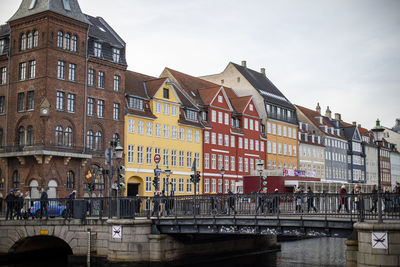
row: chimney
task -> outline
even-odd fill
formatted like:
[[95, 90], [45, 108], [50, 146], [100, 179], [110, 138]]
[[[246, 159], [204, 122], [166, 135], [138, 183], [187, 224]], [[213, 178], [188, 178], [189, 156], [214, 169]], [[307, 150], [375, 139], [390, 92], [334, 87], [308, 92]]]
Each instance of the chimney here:
[[264, 74], [262, 75], [266, 76], [265, 72], [265, 68], [261, 68], [260, 70], [261, 74]]
[[361, 124], [358, 124], [358, 128], [361, 128]]
[[353, 126], [357, 126], [357, 122], [355, 121], [353, 121], [352, 124]]
[[335, 113], [334, 116], [335, 116], [335, 120], [340, 121], [341, 121], [341, 114], [337, 113]]
[[400, 118], [397, 118], [395, 122], [395, 126], [400, 125]]
[[330, 120], [331, 118], [331, 113], [332, 113], [330, 109], [329, 110], [329, 106], [328, 105], [326, 111], [325, 116], [328, 117]]
[[319, 112], [317, 113], [321, 114], [321, 108], [319, 104], [319, 102], [317, 103], [316, 112]]
[[246, 67], [244, 68], [248, 67], [246, 65], [246, 61], [245, 60], [241, 62], [242, 67]]

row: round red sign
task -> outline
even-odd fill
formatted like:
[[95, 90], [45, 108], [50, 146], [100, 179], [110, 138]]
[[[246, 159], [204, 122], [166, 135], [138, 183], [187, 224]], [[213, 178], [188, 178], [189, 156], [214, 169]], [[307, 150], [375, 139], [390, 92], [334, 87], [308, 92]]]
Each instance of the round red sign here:
[[161, 158], [160, 154], [155, 154], [154, 157], [154, 162], [158, 164], [160, 162]]

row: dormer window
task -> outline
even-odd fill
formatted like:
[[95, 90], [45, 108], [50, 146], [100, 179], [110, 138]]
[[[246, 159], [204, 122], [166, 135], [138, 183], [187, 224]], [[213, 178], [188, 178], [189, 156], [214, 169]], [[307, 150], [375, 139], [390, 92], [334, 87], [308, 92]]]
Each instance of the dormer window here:
[[169, 99], [169, 89], [167, 88], [163, 88], [163, 98], [168, 99]]
[[206, 111], [202, 111], [201, 113], [201, 117], [202, 121], [207, 121], [207, 112]]
[[197, 112], [192, 110], [186, 110], [186, 119], [192, 121], [197, 121]]
[[253, 111], [253, 105], [251, 103], [249, 106], [249, 110], [252, 111]]
[[3, 54], [4, 49], [5, 45], [5, 41], [6, 40], [2, 39], [0, 41], [0, 55]]
[[31, 0], [30, 4], [28, 9], [33, 9], [35, 7], [37, 0]]
[[218, 101], [219, 103], [223, 103], [223, 99], [221, 95], [218, 96]]
[[112, 49], [113, 57], [113, 61], [117, 63], [121, 62], [120, 61], [120, 49], [116, 48], [114, 48]]
[[63, 5], [65, 10], [70, 11], [71, 11], [70, 3], [69, 0], [63, 0]]
[[129, 97], [129, 99], [128, 104], [129, 108], [139, 110], [143, 110], [143, 100], [138, 98], [133, 97]]
[[101, 57], [102, 55], [102, 44], [97, 42], [95, 42], [94, 45], [94, 56], [97, 57]]

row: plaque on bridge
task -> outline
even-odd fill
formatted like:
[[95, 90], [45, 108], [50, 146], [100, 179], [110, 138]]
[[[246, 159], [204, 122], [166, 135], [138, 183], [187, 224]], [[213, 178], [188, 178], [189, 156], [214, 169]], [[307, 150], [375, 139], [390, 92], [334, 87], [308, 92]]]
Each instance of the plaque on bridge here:
[[121, 239], [122, 237], [122, 228], [119, 224], [118, 226], [114, 225], [113, 227], [112, 225], [112, 238], [115, 239]]
[[388, 249], [388, 237], [387, 232], [372, 232], [372, 248], [381, 249]]

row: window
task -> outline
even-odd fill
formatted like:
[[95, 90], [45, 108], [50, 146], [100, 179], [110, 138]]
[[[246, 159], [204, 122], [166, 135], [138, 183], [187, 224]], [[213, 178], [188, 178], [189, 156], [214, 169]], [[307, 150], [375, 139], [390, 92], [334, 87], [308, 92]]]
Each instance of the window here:
[[229, 115], [230, 114], [226, 113], [223, 115], [225, 116], [224, 121], [225, 125], [229, 125]]
[[152, 163], [152, 147], [146, 147], [146, 163], [147, 165], [151, 165]]
[[278, 154], [282, 155], [282, 144], [280, 143], [278, 143]]
[[187, 165], [186, 164], [187, 168], [191, 168], [192, 164], [192, 152], [187, 152], [186, 156], [187, 155], [186, 159]]
[[223, 100], [222, 95], [218, 95], [218, 101], [219, 103], [223, 103]]
[[224, 156], [224, 166], [225, 170], [229, 170], [229, 156]]
[[244, 140], [244, 149], [248, 149], [248, 140], [246, 137]]
[[204, 155], [204, 167], [205, 169], [209, 169], [210, 166], [209, 165], [210, 161], [209, 163], [210, 158], [209, 160], [209, 155], [210, 154], [206, 153]]
[[255, 167], [254, 163], [254, 159], [250, 159], [250, 170], [255, 170], [255, 168], [253, 167]]
[[272, 142], [272, 153], [275, 154], [277, 153], [276, 144], [275, 142]]
[[212, 110], [212, 116], [211, 120], [212, 122], [216, 122], [216, 111], [214, 110]]
[[169, 149], [163, 149], [163, 165], [165, 166], [169, 165]]
[[20, 43], [20, 50], [22, 51], [26, 49], [26, 35], [24, 32], [21, 36]]
[[73, 63], [69, 64], [69, 80], [72, 81], [76, 81], [76, 64], [71, 64]]
[[161, 113], [161, 103], [157, 102], [155, 102], [155, 113]]
[[225, 146], [229, 146], [229, 135], [224, 135], [224, 144]]
[[190, 180], [191, 179], [187, 179], [187, 193], [192, 193], [192, 184]]
[[138, 120], [137, 127], [137, 133], [141, 135], [145, 134], [144, 133], [144, 121], [140, 120]]
[[153, 125], [152, 122], [147, 122], [146, 125], [146, 135], [148, 136], [152, 136], [152, 129]]
[[70, 190], [74, 188], [75, 183], [75, 179], [74, 172], [72, 171], [67, 171], [67, 183], [66, 186], [68, 187], [66, 188]]
[[177, 127], [176, 126], [172, 126], [171, 129], [171, 138], [175, 140], [177, 139]]
[[185, 140], [185, 129], [183, 128], [179, 128], [179, 140], [183, 140], [181, 141]]
[[99, 118], [103, 118], [104, 116], [104, 100], [98, 100], [97, 103], [97, 115]]
[[94, 148], [94, 137], [92, 129], [91, 131], [90, 129], [87, 133], [87, 148], [92, 149]]
[[72, 129], [71, 127], [67, 127], [64, 134], [64, 145], [68, 147], [72, 147], [73, 138], [73, 134]]
[[272, 123], [272, 134], [276, 135], [276, 124]]
[[61, 126], [57, 126], [56, 129], [56, 145], [60, 146], [63, 145], [63, 130]]
[[169, 89], [167, 88], [163, 88], [163, 98], [169, 99]]
[[[94, 98], [88, 98], [88, 116], [93, 116], [94, 114]], [[58, 104], [58, 101], [57, 102]]]
[[32, 34], [30, 31], [27, 36], [27, 43], [26, 45], [27, 49], [31, 49], [32, 47]]
[[235, 136], [231, 136], [231, 147], [235, 147]]
[[193, 136], [192, 130], [191, 129], [187, 129], [187, 140], [188, 142], [192, 142]]
[[216, 179], [212, 179], [211, 192], [215, 193], [216, 191]]
[[64, 49], [69, 50], [70, 50], [71, 38], [69, 33], [67, 33], [65, 34], [64, 43]]
[[98, 73], [98, 87], [104, 89], [105, 81], [105, 76], [104, 72], [100, 71]]
[[254, 129], [253, 124], [253, 120], [251, 119], [249, 119], [249, 129], [252, 130]]
[[195, 142], [198, 143], [200, 142], [200, 131], [196, 130], [195, 131]]
[[267, 122], [267, 133], [270, 134], [271, 134], [271, 123]]
[[255, 119], [254, 124], [255, 131], [259, 131], [259, 122], [256, 120]]
[[295, 128], [291, 129], [293, 130], [293, 134], [292, 135], [293, 139], [296, 139], [296, 129]]
[[[112, 51], [113, 61], [117, 63], [121, 62], [120, 61], [120, 49], [116, 48], [113, 48]], [[101, 50], [101, 47], [100, 48]]]
[[6, 67], [2, 67], [1, 69], [0, 67], [0, 84], [5, 84], [7, 80], [7, 71]]
[[216, 169], [216, 154], [211, 154], [211, 167], [212, 169]]
[[209, 179], [207, 179], [209, 178], [205, 179], [204, 186], [204, 193], [209, 193]]
[[74, 94], [70, 94], [69, 92], [67, 100], [67, 111], [70, 112], [75, 112], [75, 99], [76, 95]]
[[286, 137], [287, 135], [287, 127], [285, 126], [283, 126], [283, 136]]
[[179, 167], [184, 167], [184, 151], [179, 151]]
[[199, 169], [200, 167], [200, 153], [196, 152], [195, 154], [196, 168]]
[[102, 149], [102, 134], [99, 130], [97, 133], [96, 131], [95, 140], [95, 149], [99, 151], [103, 150]]
[[244, 129], [248, 129], [248, 118], [244, 118]]
[[115, 120], [119, 120], [119, 105], [118, 103], [114, 103], [113, 106], [113, 119]]
[[134, 145], [128, 145], [128, 163], [134, 163]]
[[161, 137], [161, 124], [156, 123], [155, 126], [155, 136], [157, 137]]
[[25, 144], [25, 130], [23, 126], [21, 126], [20, 128], [19, 126], [18, 133], [18, 145], [20, 146], [24, 146]]
[[163, 107], [163, 111], [164, 115], [169, 115], [169, 105], [168, 104], [164, 104]]
[[57, 37], [57, 46], [58, 48], [62, 48], [63, 46], [63, 32], [59, 31]]
[[222, 112], [218, 112], [218, 123], [222, 124], [223, 122], [223, 113]]
[[249, 160], [250, 159], [246, 158], [244, 160], [245, 166], [244, 164], [245, 170], [245, 172], [248, 172], [249, 170]]
[[28, 146], [32, 146], [33, 144], [34, 138], [33, 133], [34, 135], [33, 131], [33, 127], [32, 126], [28, 126], [27, 129], [26, 144]]
[[211, 142], [212, 144], [216, 144], [216, 134], [217, 133], [213, 132], [211, 134]]
[[163, 137], [168, 139], [169, 137], [169, 125], [164, 125], [163, 128]]
[[3, 54], [5, 45], [5, 40], [4, 39], [0, 39], [0, 54]]
[[5, 111], [5, 96], [0, 96], [0, 114], [3, 114]]
[[34, 60], [30, 61], [29, 62], [29, 69], [28, 78], [31, 79], [35, 78], [36, 66], [36, 61]]
[[137, 146], [137, 163], [139, 164], [143, 164], [143, 146]]
[[94, 79], [95, 73], [93, 69], [89, 69], [88, 72], [88, 86], [94, 86]]
[[129, 97], [128, 104], [129, 108], [135, 109], [138, 110], [143, 110], [143, 100], [135, 97]]
[[19, 112], [24, 111], [25, 103], [25, 95], [22, 91], [21, 93], [18, 93], [17, 100], [17, 111]]
[[191, 121], [197, 121], [197, 113], [195, 111], [191, 110], [186, 110], [186, 118]]
[[254, 150], [254, 140], [252, 139], [250, 139], [249, 144], [249, 148], [250, 150]]
[[171, 150], [171, 166], [172, 166], [176, 167], [177, 165], [177, 150]]
[[241, 149], [243, 148], [243, 138], [241, 137], [239, 137], [238, 142], [238, 148]]
[[278, 136], [282, 136], [282, 126], [280, 125], [278, 125]]
[[184, 193], [184, 179], [183, 178], [179, 178], [179, 183], [178, 192], [183, 193]]
[[94, 56], [97, 57], [101, 57], [102, 55], [102, 44], [101, 44], [97, 42], [95, 42], [94, 45]]
[[24, 62], [25, 63], [20, 63], [19, 66], [19, 79], [21, 80], [25, 80], [26, 78], [26, 63]]
[[207, 143], [208, 144], [210, 140], [209, 141], [210, 136], [210, 132], [209, 131], [205, 131], [204, 134], [204, 143]]
[[114, 91], [118, 92], [120, 89], [120, 76], [115, 75], [114, 78]]
[[223, 143], [223, 135], [219, 133], [218, 136], [218, 145], [221, 145], [222, 147]]
[[255, 150], [258, 151], [259, 151], [259, 141], [257, 140], [255, 140]]
[[222, 169], [223, 165], [223, 156], [222, 155], [218, 155], [218, 168], [219, 170]]
[[78, 51], [77, 50], [77, 36], [75, 35], [72, 36], [71, 50], [74, 52]]
[[241, 157], [239, 157], [238, 163], [239, 167], [238, 165], [239, 171], [243, 171], [243, 158]]
[[58, 61], [58, 65], [57, 74], [58, 79], [65, 79], [65, 62], [61, 61]]
[[12, 181], [13, 179], [13, 188], [16, 189], [19, 187], [19, 177], [18, 170], [15, 170], [13, 174]]
[[177, 114], [177, 107], [173, 105], [171, 107], [171, 114], [172, 116], [176, 116]]

